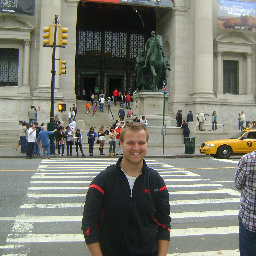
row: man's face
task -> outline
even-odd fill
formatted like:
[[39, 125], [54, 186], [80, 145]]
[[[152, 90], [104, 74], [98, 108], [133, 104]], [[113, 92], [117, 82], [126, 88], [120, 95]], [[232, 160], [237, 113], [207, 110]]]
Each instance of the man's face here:
[[147, 136], [146, 131], [144, 130], [137, 131], [127, 130], [124, 135], [123, 142], [120, 141], [120, 145], [122, 150], [123, 150], [123, 160], [130, 163], [135, 164], [137, 164], [141, 162], [145, 156], [147, 152], [147, 145], [148, 147]]

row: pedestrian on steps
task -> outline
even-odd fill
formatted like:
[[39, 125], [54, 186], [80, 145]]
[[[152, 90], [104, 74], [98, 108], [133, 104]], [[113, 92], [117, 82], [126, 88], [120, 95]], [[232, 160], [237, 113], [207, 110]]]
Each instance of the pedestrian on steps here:
[[[82, 140], [81, 142], [82, 136], [80, 132], [80, 129], [76, 129], [75, 135], [74, 140], [75, 138], [75, 143], [76, 147], [77, 157], [79, 156], [79, 150], [80, 148], [80, 151], [83, 157], [85, 156], [85, 155], [82, 148]], [[79, 149], [78, 148], [79, 146]]]
[[97, 104], [95, 103], [94, 102], [93, 109], [93, 115], [95, 118], [97, 109]]
[[111, 156], [112, 151], [115, 157], [116, 154], [115, 152], [116, 148], [116, 138], [117, 134], [114, 127], [113, 126], [110, 128], [109, 137], [109, 145], [110, 143], [109, 152], [109, 156]]
[[99, 146], [100, 155], [105, 155], [104, 153], [104, 149], [105, 139], [106, 131], [104, 130], [104, 126], [102, 125], [99, 130], [98, 132]]
[[96, 136], [97, 138], [97, 133], [95, 132], [93, 127], [90, 127], [90, 129], [88, 133], [87, 134], [88, 138], [89, 150], [89, 155], [92, 156], [93, 156], [94, 143]]

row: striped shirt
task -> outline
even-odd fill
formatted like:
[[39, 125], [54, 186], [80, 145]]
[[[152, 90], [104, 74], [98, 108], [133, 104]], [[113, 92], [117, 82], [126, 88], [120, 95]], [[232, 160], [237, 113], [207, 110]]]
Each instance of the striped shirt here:
[[238, 168], [235, 175], [235, 185], [237, 189], [241, 190], [241, 195], [239, 215], [245, 228], [253, 232], [256, 232], [256, 151], [247, 154], [242, 157], [238, 164]]

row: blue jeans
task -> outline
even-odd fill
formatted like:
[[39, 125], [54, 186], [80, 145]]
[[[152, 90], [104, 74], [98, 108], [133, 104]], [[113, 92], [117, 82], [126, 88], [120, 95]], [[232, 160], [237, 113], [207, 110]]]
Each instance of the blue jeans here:
[[243, 123], [244, 125], [244, 121], [240, 121], [240, 129], [241, 131], [244, 130]]
[[239, 219], [239, 244], [240, 256], [255, 256], [256, 250], [256, 232], [252, 232], [245, 228], [240, 218]]
[[[45, 146], [43, 146], [43, 157], [49, 157], [50, 155], [50, 145], [49, 144]], [[46, 154], [47, 151], [47, 156]]]
[[38, 142], [36, 142], [34, 148], [34, 150], [33, 154], [36, 155], [40, 156], [40, 147]]
[[129, 109], [130, 107], [130, 101], [126, 101], [126, 108]]
[[104, 103], [100, 103], [100, 111], [104, 112], [103, 111], [104, 107]]
[[109, 148], [109, 153], [113, 153], [111, 152], [115, 153], [116, 147], [116, 141], [113, 141], [109, 140], [110, 147]]

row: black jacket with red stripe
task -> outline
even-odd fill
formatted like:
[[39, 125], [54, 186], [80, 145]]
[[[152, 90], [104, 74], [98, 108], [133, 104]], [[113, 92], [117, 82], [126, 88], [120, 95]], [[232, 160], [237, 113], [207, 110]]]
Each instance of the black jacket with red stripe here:
[[[170, 240], [170, 215], [169, 195], [162, 177], [157, 173], [158, 183], [158, 192], [156, 202], [152, 196], [152, 191], [150, 191], [150, 172], [156, 171], [147, 167], [144, 161], [142, 174], [136, 178], [132, 192], [127, 179], [120, 167], [121, 157], [116, 164], [109, 167], [105, 170], [98, 174], [91, 184], [88, 191], [84, 208], [82, 224], [82, 228], [86, 242], [88, 245], [99, 241], [104, 256], [152, 256], [157, 254], [157, 240]], [[105, 180], [109, 179], [108, 172], [110, 168], [114, 168], [115, 172], [115, 180], [113, 188], [108, 188], [106, 184], [110, 183]], [[111, 195], [106, 199], [107, 190], [111, 190]]]

